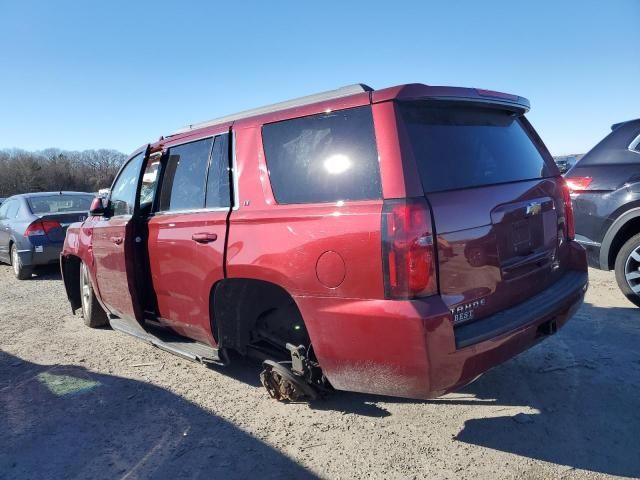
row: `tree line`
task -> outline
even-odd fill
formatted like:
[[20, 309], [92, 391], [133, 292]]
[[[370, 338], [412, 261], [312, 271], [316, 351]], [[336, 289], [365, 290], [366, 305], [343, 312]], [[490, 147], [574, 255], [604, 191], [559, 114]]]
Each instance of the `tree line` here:
[[51, 148], [45, 150], [32, 152], [16, 149], [0, 149], [0, 197], [6, 197], [20, 193], [44, 191], [75, 191], [96, 192], [100, 189], [110, 187], [115, 176], [127, 155], [115, 150], [104, 149], [77, 151], [69, 151]]

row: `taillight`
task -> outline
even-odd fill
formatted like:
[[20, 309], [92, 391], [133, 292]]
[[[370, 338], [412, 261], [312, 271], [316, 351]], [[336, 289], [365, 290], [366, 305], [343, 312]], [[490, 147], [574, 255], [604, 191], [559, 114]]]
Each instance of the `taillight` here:
[[385, 294], [386, 298], [399, 299], [408, 299], [428, 296], [437, 293], [434, 246], [431, 223], [431, 212], [425, 199], [421, 198], [411, 199], [385, 200], [382, 215], [382, 236]]
[[567, 240], [575, 240], [575, 233], [574, 214], [572, 205], [572, 201], [570, 193], [571, 192], [571, 188], [566, 180], [562, 182], [562, 192], [565, 211], [565, 217]]
[[565, 180], [570, 191], [575, 191], [586, 190], [593, 180], [591, 177], [572, 177]]
[[31, 236], [44, 235], [49, 233], [53, 230], [62, 228], [59, 222], [52, 220], [36, 220], [28, 226], [24, 233], [24, 236], [29, 237]]

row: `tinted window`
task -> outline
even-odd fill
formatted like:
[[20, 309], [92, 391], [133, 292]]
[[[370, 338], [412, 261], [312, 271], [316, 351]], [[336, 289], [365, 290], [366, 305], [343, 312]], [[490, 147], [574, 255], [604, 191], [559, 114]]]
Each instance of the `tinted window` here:
[[229, 207], [231, 204], [230, 199], [229, 168], [229, 134], [215, 136], [208, 175], [206, 195], [206, 207], [214, 208], [219, 207]]
[[139, 172], [140, 172], [144, 156], [141, 152], [130, 161], [127, 164], [121, 172], [111, 190], [110, 200], [114, 216], [123, 215], [129, 215], [133, 214], [135, 205], [135, 197]]
[[327, 202], [343, 200], [381, 199], [381, 189], [378, 158], [375, 140], [371, 108], [367, 106], [268, 124], [263, 127], [263, 141], [272, 189], [277, 201], [281, 204]]
[[583, 157], [580, 160], [576, 166], [583, 167], [595, 165], [637, 164], [640, 159], [636, 152], [640, 151], [640, 145], [634, 145], [636, 139], [640, 133], [640, 120], [635, 120], [621, 124], [615, 128]]
[[164, 176], [160, 201], [160, 211], [204, 208], [205, 203], [205, 191], [207, 167], [213, 141], [211, 137], [202, 140], [170, 148], [168, 152], [168, 159]]
[[463, 188], [539, 178], [553, 175], [543, 155], [530, 138], [519, 119], [510, 112], [486, 108], [453, 105], [437, 107], [419, 103], [405, 103], [400, 106], [401, 117], [408, 136], [409, 145], [417, 164], [424, 190], [430, 192]]
[[50, 213], [79, 212], [88, 212], [92, 201], [94, 197], [89, 195], [85, 196], [75, 195], [66, 195], [61, 195], [41, 196], [28, 198], [27, 200], [32, 213], [38, 215]]

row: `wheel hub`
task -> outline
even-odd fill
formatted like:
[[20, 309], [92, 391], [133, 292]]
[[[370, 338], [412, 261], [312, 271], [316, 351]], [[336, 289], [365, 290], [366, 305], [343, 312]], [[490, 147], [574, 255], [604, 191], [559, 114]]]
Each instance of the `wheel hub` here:
[[630, 288], [636, 295], [640, 296], [640, 246], [633, 251], [631, 253], [627, 259], [625, 266], [625, 275], [626, 281]]

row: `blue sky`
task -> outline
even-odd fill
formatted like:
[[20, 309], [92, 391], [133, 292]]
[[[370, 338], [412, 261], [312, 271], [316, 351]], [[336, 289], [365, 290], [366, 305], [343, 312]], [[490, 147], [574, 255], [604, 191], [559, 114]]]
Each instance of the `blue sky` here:
[[585, 152], [601, 139], [615, 122], [640, 117], [640, 0], [437, 1], [399, 2], [221, 2], [135, 2], [127, 1], [87, 2], [54, 1], [2, 1], [0, 22], [0, 148], [44, 149], [51, 146], [68, 149], [113, 148], [126, 152], [186, 124], [352, 83], [364, 82], [375, 88], [412, 82], [489, 88], [529, 97], [533, 110], [528, 116], [554, 154]]

